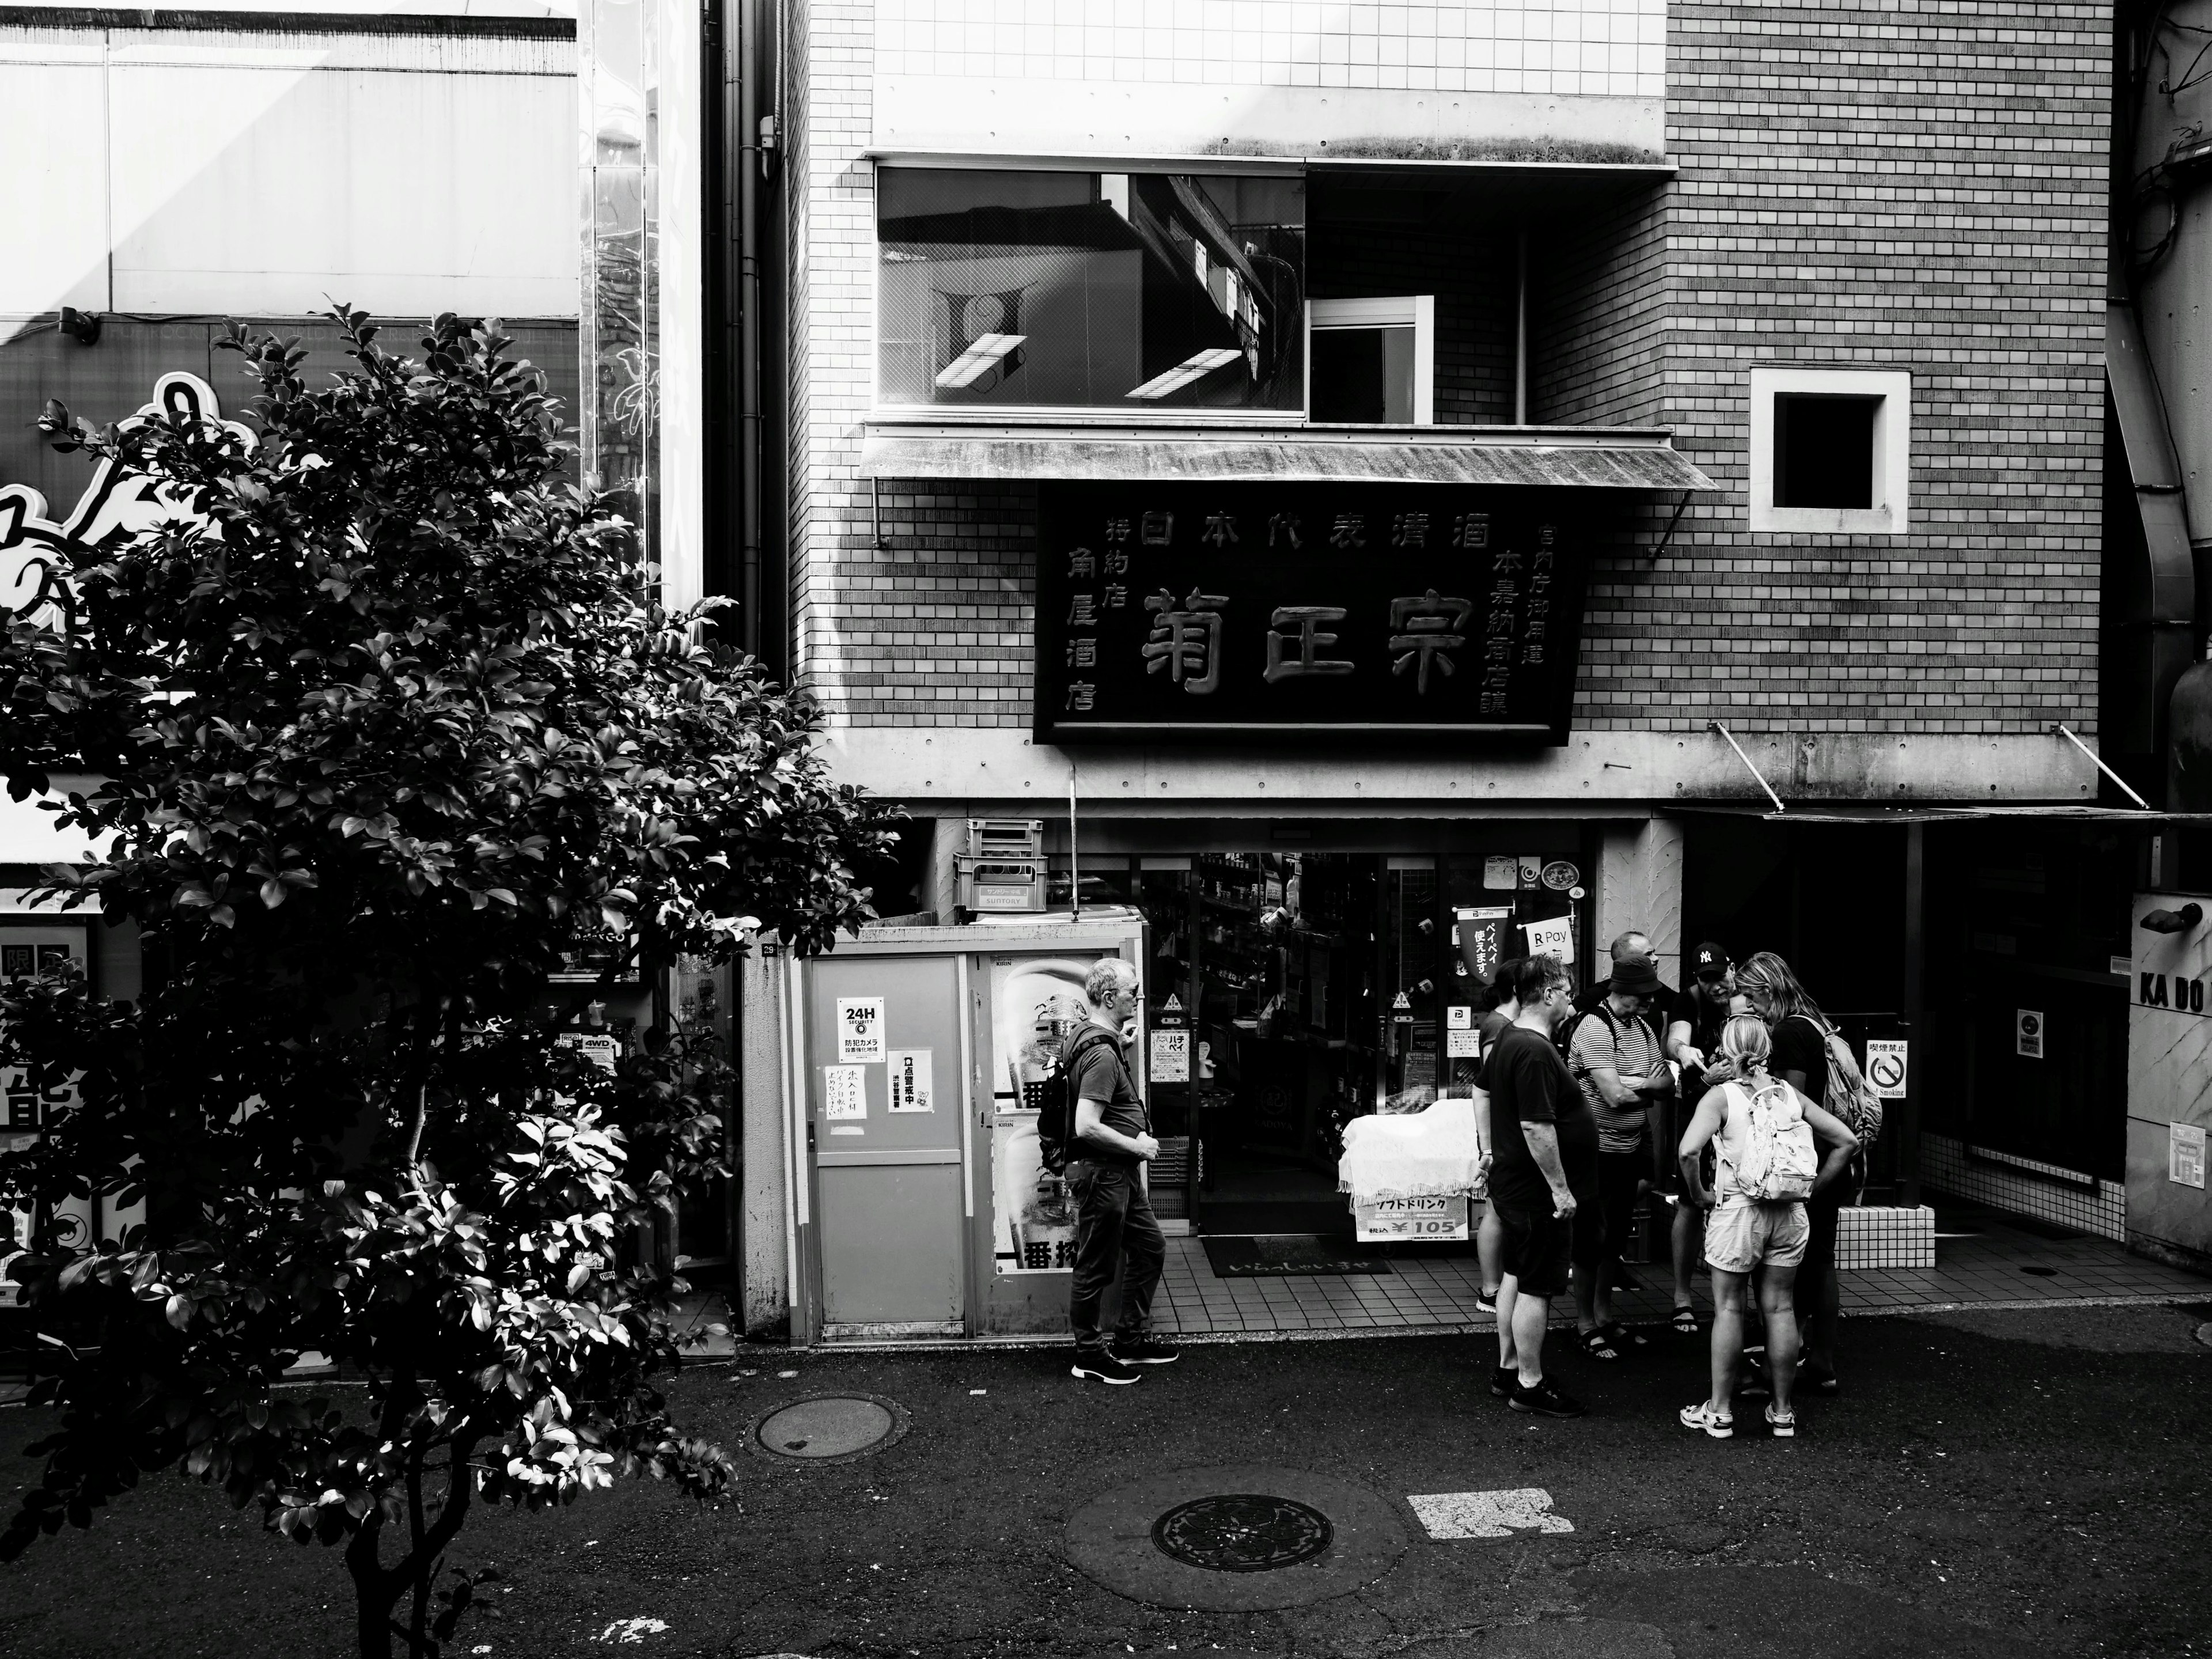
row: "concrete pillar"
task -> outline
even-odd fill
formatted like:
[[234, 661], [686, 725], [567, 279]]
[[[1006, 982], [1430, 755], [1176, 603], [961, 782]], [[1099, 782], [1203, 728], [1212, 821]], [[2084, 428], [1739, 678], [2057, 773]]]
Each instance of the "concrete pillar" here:
[[785, 1173], [788, 1153], [786, 1127], [789, 1121], [782, 988], [786, 961], [781, 953], [769, 957], [757, 945], [754, 954], [736, 964], [737, 995], [741, 1011], [740, 1183], [735, 1315], [748, 1338], [781, 1340], [789, 1334], [791, 1271]]
[[1685, 945], [1682, 933], [1683, 830], [1677, 821], [1656, 818], [1605, 828], [1593, 885], [1593, 963], [1585, 966], [1584, 980], [1599, 979], [1609, 972], [1608, 945], [1613, 939], [1626, 931], [1641, 931], [1651, 938], [1662, 979], [1677, 985], [1682, 975]]

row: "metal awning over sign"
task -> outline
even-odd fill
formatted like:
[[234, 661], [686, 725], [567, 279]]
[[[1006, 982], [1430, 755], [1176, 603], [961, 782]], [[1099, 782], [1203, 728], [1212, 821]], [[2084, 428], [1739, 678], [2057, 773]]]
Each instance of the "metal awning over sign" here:
[[955, 422], [871, 422], [865, 429], [860, 475], [869, 478], [1187, 482], [1231, 481], [1475, 485], [1711, 492], [1719, 487], [1671, 447], [1667, 431], [1650, 428], [1253, 428], [1130, 426], [1021, 427]]

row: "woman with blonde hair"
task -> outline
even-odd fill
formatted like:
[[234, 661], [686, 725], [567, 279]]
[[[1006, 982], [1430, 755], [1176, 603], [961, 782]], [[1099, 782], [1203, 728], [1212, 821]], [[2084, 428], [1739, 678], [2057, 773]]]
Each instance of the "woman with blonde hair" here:
[[[1772, 1394], [1765, 1417], [1776, 1437], [1793, 1437], [1796, 1422], [1792, 1403], [1799, 1345], [1793, 1290], [1808, 1242], [1808, 1200], [1840, 1179], [1857, 1143], [1842, 1122], [1769, 1070], [1772, 1046], [1765, 1021], [1753, 1015], [1736, 1015], [1723, 1029], [1721, 1048], [1725, 1077], [1704, 1094], [1678, 1151], [1686, 1201], [1705, 1212], [1705, 1252], [1711, 1274], [1714, 1305], [1709, 1399], [1683, 1409], [1679, 1420], [1717, 1439], [1732, 1436], [1735, 1373], [1743, 1343], [1747, 1289], [1757, 1270], [1757, 1297], [1765, 1322]], [[1709, 1142], [1715, 1149], [1715, 1182], [1710, 1192], [1702, 1180], [1701, 1155]]]
[[[1736, 970], [1736, 988], [1768, 1029], [1771, 1042], [1770, 1065], [1772, 1073], [1817, 1104], [1826, 1100], [1828, 1079], [1827, 1019], [1784, 958], [1770, 951], [1751, 956]], [[1850, 1195], [1848, 1181], [1838, 1180], [1826, 1186], [1808, 1207], [1810, 1236], [1799, 1277], [1803, 1380], [1818, 1393], [1832, 1394], [1838, 1390], [1833, 1342], [1841, 1305], [1835, 1265], [1840, 1211]], [[1770, 1352], [1769, 1368], [1778, 1363]]]

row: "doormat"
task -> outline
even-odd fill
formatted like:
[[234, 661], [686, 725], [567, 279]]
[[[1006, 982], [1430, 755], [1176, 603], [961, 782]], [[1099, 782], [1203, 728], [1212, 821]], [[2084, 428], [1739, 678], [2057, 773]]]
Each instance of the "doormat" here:
[[1393, 1272], [1388, 1261], [1347, 1239], [1304, 1235], [1265, 1235], [1255, 1237], [1201, 1237], [1200, 1240], [1216, 1277], [1388, 1275]]

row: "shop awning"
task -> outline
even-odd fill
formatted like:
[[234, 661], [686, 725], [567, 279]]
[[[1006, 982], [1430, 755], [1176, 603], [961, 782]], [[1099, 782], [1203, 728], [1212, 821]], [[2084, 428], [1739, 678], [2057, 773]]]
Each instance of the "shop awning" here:
[[2124, 823], [2151, 828], [2212, 825], [2212, 813], [2173, 812], [2130, 807], [2053, 803], [2046, 804], [1894, 806], [1870, 804], [1790, 802], [1779, 813], [1763, 805], [1675, 803], [1665, 806], [1666, 814], [1753, 817], [1784, 823], [1896, 825], [1998, 821], [2033, 821], [2081, 823]]
[[860, 475], [876, 479], [969, 479], [1346, 482], [1492, 485], [1710, 492], [1720, 488], [1672, 447], [1665, 429], [1573, 428], [1271, 428], [984, 425], [968, 423], [870, 422], [865, 428]]

